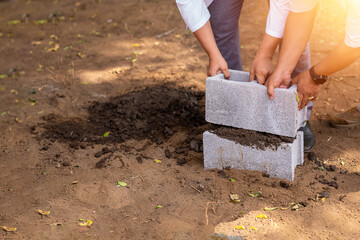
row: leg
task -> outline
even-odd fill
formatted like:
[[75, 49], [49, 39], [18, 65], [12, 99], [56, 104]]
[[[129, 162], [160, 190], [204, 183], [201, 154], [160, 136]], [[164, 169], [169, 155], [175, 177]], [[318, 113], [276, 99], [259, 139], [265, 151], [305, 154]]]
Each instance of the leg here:
[[242, 8], [243, 0], [214, 0], [208, 8], [211, 14], [210, 21], [216, 42], [218, 47], [220, 51], [227, 63], [229, 69], [243, 70], [241, 59], [240, 49], [239, 28], [239, 21], [240, 13]]

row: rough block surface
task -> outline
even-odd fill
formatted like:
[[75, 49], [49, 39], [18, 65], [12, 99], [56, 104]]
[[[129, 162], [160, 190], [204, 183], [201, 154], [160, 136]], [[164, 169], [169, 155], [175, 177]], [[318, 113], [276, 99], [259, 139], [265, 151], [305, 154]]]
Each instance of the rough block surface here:
[[302, 165], [304, 160], [303, 147], [303, 132], [299, 131], [293, 143], [283, 143], [275, 150], [269, 147], [264, 150], [258, 149], [254, 147], [239, 145], [241, 144], [220, 137], [213, 133], [206, 131], [203, 135], [204, 159], [204, 163], [205, 169], [223, 169], [227, 167], [243, 170], [254, 170], [268, 173], [272, 177], [286, 179], [292, 181], [294, 178], [296, 165]]
[[266, 86], [258, 84], [257, 82], [249, 82], [249, 73], [240, 71], [230, 70], [230, 80], [225, 80], [222, 74], [207, 78], [206, 83], [206, 121], [216, 124], [269, 133], [283, 136], [294, 137], [297, 135], [297, 131], [303, 124], [306, 119], [306, 107], [299, 112], [297, 108], [298, 104], [296, 94], [297, 87], [295, 85], [288, 89], [275, 88], [275, 98], [272, 100], [269, 99]]

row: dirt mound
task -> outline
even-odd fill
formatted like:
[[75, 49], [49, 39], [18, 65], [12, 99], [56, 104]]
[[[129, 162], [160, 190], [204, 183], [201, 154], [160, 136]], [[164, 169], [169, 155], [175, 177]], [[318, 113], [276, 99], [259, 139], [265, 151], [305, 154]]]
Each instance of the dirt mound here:
[[212, 131], [214, 133], [220, 137], [234, 141], [242, 145], [254, 147], [258, 149], [265, 150], [265, 148], [270, 148], [276, 150], [283, 142], [288, 143], [292, 143], [294, 140], [294, 138], [281, 136], [265, 133], [248, 130], [243, 129], [239, 129], [228, 127], [219, 127]]
[[88, 143], [104, 144], [105, 143], [121, 143], [130, 139], [149, 139], [153, 142], [160, 144], [174, 134], [178, 127], [182, 127], [185, 130], [193, 131], [200, 126], [206, 124], [200, 102], [204, 96], [204, 92], [196, 91], [182, 87], [157, 85], [149, 87], [120, 96], [114, 97], [105, 102], [94, 102], [87, 108], [89, 116], [88, 119], [73, 118], [69, 120], [53, 114], [44, 117], [45, 123], [39, 125], [46, 130], [38, 138], [39, 140], [44, 139], [49, 139], [55, 141], [67, 142], [74, 148], [84, 147]]

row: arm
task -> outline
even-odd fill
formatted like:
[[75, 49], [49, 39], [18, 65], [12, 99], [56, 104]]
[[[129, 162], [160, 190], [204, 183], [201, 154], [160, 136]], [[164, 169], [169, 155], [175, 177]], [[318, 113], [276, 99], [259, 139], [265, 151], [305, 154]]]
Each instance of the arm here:
[[224, 73], [225, 79], [230, 77], [227, 64], [220, 52], [216, 44], [210, 23], [209, 18], [210, 18], [210, 14], [204, 1], [202, 0], [176, 0], [177, 5], [180, 11], [182, 17], [189, 28], [194, 34], [201, 44], [203, 48], [209, 56], [208, 76], [213, 76], [220, 72]]
[[[314, 70], [318, 75], [322, 75], [327, 76], [336, 72], [348, 66], [360, 57], [360, 47], [356, 48], [348, 47], [343, 41], [324, 59], [314, 66]], [[310, 99], [317, 97], [320, 90], [320, 84], [315, 83], [312, 79], [310, 75], [309, 71], [305, 71], [298, 76], [293, 80], [292, 84], [298, 84], [299, 105], [299, 109], [304, 108], [308, 103]]]
[[300, 13], [290, 12], [287, 18], [285, 28], [283, 40], [282, 45], [279, 56], [278, 64], [273, 74], [269, 78], [266, 84], [270, 98], [270, 99], [274, 99], [274, 88], [279, 87], [285, 88], [289, 86], [291, 79], [290, 80], [291, 74], [302, 52], [305, 48], [310, 37], [317, 9], [316, 7], [308, 11]]
[[222, 72], [227, 80], [230, 76], [230, 75], [227, 64], [225, 60], [221, 54], [216, 44], [210, 23], [210, 21], [206, 21], [208, 22], [202, 27], [198, 30], [194, 32], [194, 34], [201, 44], [203, 48], [206, 52], [208, 54], [209, 58], [208, 76], [213, 76], [221, 72]]
[[270, 7], [267, 19], [265, 34], [261, 44], [258, 50], [255, 58], [252, 64], [250, 72], [250, 81], [252, 81], [256, 78], [260, 84], [264, 84], [267, 78], [273, 73], [274, 69], [272, 62], [272, 58], [275, 51], [283, 35], [286, 19], [289, 12], [289, 0], [267, 0]]
[[[327, 56], [324, 59], [314, 66], [314, 70], [316, 74], [321, 75], [328, 76], [348, 66], [358, 58], [360, 57], [360, 1], [352, 1], [350, 6], [348, 6], [348, 16], [346, 26], [346, 34], [344, 42], [341, 43]], [[305, 71], [293, 80], [293, 84], [298, 83], [298, 91], [300, 100], [299, 105], [300, 109], [307, 105], [309, 98], [314, 97], [316, 98], [320, 90], [320, 85], [315, 83], [310, 76], [309, 71]]]
[[280, 38], [277, 38], [272, 36], [265, 33], [264, 37], [260, 46], [258, 50], [255, 58], [252, 64], [250, 72], [250, 81], [253, 81], [256, 77], [259, 83], [260, 84], [264, 84], [266, 79], [271, 75], [274, 70], [273, 67], [272, 61], [273, 55], [280, 41]]

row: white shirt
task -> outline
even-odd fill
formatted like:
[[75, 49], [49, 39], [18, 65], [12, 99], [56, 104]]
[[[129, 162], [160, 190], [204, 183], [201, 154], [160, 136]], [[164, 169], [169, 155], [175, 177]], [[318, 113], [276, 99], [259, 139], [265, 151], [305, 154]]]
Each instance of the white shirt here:
[[[274, 37], [282, 38], [287, 16], [290, 11], [298, 13], [308, 11], [314, 8], [318, 4], [319, 0], [270, 0], [270, 10], [268, 16], [267, 22], [266, 33]], [[347, 12], [346, 33], [344, 42], [347, 46], [355, 48], [360, 47], [360, 0], [341, 0]]]
[[207, 8], [212, 2], [214, 0], [176, 0], [177, 5], [182, 17], [184, 20], [189, 29], [193, 32], [194, 32], [201, 28], [210, 18], [210, 14]]

